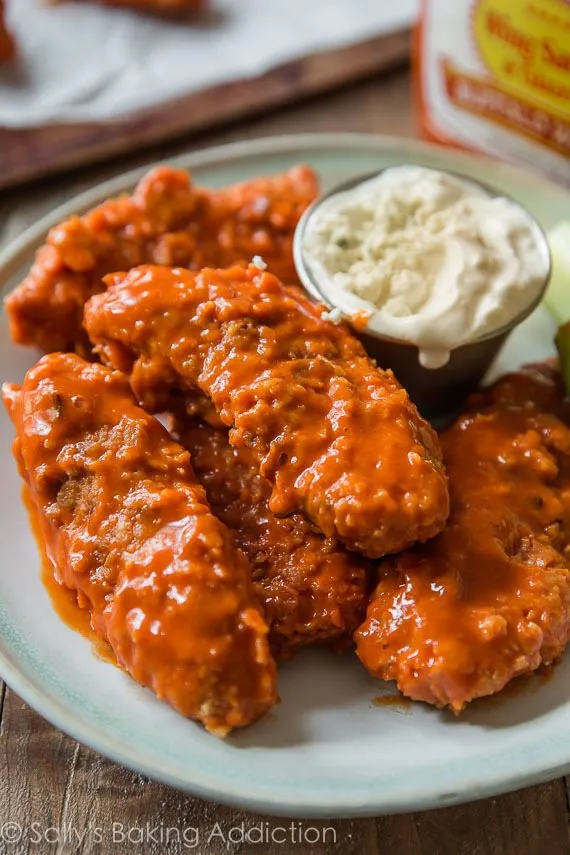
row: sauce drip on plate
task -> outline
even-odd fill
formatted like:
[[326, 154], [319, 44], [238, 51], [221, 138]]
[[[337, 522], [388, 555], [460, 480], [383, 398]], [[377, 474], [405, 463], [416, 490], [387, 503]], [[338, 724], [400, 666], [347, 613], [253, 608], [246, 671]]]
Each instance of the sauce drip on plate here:
[[89, 612], [79, 606], [76, 593], [58, 582], [54, 575], [54, 569], [46, 553], [44, 541], [41, 535], [36, 509], [30, 497], [28, 487], [24, 486], [22, 490], [22, 501], [28, 513], [30, 524], [41, 560], [41, 580], [49, 596], [52, 606], [60, 619], [71, 629], [88, 639], [97, 658], [116, 665], [116, 658], [111, 648], [106, 641], [96, 634], [91, 625]]

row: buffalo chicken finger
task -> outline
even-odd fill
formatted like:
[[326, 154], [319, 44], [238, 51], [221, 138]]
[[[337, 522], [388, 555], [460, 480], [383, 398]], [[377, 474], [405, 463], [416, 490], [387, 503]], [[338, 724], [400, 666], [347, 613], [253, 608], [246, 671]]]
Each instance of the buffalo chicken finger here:
[[219, 735], [253, 722], [276, 702], [275, 666], [269, 651], [266, 625], [252, 587], [250, 569], [243, 555], [233, 547], [227, 530], [211, 513], [203, 490], [196, 481], [188, 453], [171, 439], [161, 424], [136, 406], [126, 378], [100, 365], [86, 363], [73, 354], [51, 354], [30, 369], [22, 387], [6, 386], [3, 395], [16, 429], [15, 454], [37, 511], [48, 555], [59, 583], [76, 591], [79, 605], [89, 610], [94, 630], [110, 644], [121, 667], [184, 715], [201, 720], [209, 730]]
[[421, 417], [391, 372], [379, 370], [347, 327], [326, 321], [323, 307], [311, 303], [298, 289], [285, 287], [276, 277], [252, 265], [247, 269], [205, 270], [196, 275], [185, 270], [146, 266], [105, 278], [109, 290], [92, 298], [85, 310], [85, 327], [102, 360], [129, 372], [135, 393], [148, 409], [167, 409], [169, 390], [175, 389], [193, 397], [200, 393], [209, 398], [224, 424], [230, 428], [230, 441], [235, 448], [249, 447], [259, 472], [271, 482], [270, 510], [279, 515], [303, 512], [322, 532], [374, 558], [435, 536], [442, 528], [448, 513], [447, 484], [436, 433]]
[[549, 368], [528, 370], [504, 379], [494, 388], [471, 401], [470, 410], [442, 434], [441, 441], [450, 481], [451, 513], [447, 528], [436, 539], [381, 564], [378, 585], [371, 599], [365, 623], [356, 634], [357, 652], [368, 671], [382, 679], [395, 680], [404, 695], [459, 712], [472, 699], [500, 691], [512, 678], [550, 664], [561, 656], [570, 636], [570, 579], [568, 548], [570, 536], [570, 428], [557, 416], [562, 414], [562, 384]]
[[253, 256], [262, 255], [273, 271], [286, 281], [297, 281], [292, 255], [292, 239], [298, 219], [317, 194], [317, 178], [311, 168], [299, 166], [286, 173], [215, 190], [195, 187], [186, 171], [165, 166], [151, 170], [131, 194], [108, 200], [81, 216], [72, 217], [51, 230], [44, 245], [37, 251], [34, 265], [24, 280], [6, 300], [12, 338], [18, 343], [36, 346], [45, 351], [75, 349], [79, 352], [88, 352], [88, 346], [81, 324], [84, 305], [91, 295], [104, 289], [102, 277], [110, 273], [147, 263], [181, 266], [196, 269], [206, 266], [223, 266], [250, 261]]
[[189, 450], [195, 474], [204, 487], [212, 510], [230, 530], [236, 543], [248, 557], [253, 571], [254, 587], [264, 607], [273, 650], [281, 658], [287, 658], [302, 646], [322, 643], [349, 644], [353, 633], [365, 615], [367, 589], [367, 563], [365, 559], [347, 552], [333, 541], [316, 532], [299, 513], [283, 518], [276, 517], [268, 507], [272, 485], [256, 471], [253, 453], [246, 447], [234, 448], [229, 444], [227, 428], [216, 428], [199, 420], [178, 415], [172, 419], [173, 436]]

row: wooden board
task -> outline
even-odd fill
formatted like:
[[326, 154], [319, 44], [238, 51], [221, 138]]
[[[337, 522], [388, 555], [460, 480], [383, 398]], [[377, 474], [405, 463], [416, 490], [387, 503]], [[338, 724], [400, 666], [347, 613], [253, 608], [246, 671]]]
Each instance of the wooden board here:
[[[203, 855], [460, 855], [568, 855], [570, 848], [568, 836], [569, 813], [564, 779], [485, 801], [430, 811], [365, 819], [338, 819], [294, 821], [295, 837], [288, 843], [287, 831], [292, 820], [249, 813], [196, 799], [121, 768], [53, 729], [8, 689], [4, 698], [0, 684], [0, 852], [7, 855], [73, 855], [80, 852], [96, 855], [183, 855], [191, 851]], [[264, 844], [258, 834], [252, 830], [264, 828]]]
[[91, 124], [67, 124], [20, 130], [0, 128], [0, 190], [55, 172], [163, 142], [186, 133], [201, 130], [337, 87], [408, 62], [410, 47], [410, 30], [404, 30], [385, 36], [378, 36], [363, 43], [310, 56], [282, 65], [260, 77], [228, 83], [190, 95], [119, 122]]

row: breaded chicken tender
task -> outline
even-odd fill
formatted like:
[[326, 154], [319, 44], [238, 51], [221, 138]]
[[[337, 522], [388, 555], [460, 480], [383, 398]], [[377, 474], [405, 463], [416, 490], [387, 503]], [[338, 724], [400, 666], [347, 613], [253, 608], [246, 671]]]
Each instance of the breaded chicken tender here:
[[364, 624], [356, 634], [357, 652], [366, 669], [383, 680], [395, 680], [404, 695], [459, 712], [473, 699], [498, 692], [512, 679], [554, 662], [562, 655], [570, 634], [570, 429], [560, 376], [548, 365], [505, 377], [497, 385], [472, 399], [465, 414], [440, 436], [450, 484], [451, 512], [447, 527], [435, 540], [383, 562]]
[[287, 658], [303, 646], [318, 644], [346, 645], [351, 642], [352, 633], [364, 618], [368, 594], [367, 561], [354, 553], [349, 553], [332, 540], [321, 535], [299, 513], [282, 518], [272, 513], [268, 506], [271, 484], [257, 472], [253, 453], [246, 447], [234, 448], [229, 444], [227, 428], [214, 427], [200, 420], [177, 414], [172, 421], [173, 436], [190, 451], [194, 472], [205, 489], [212, 510], [229, 529], [237, 546], [244, 552], [251, 564], [255, 588], [269, 624], [272, 648], [279, 658]]
[[182, 714], [199, 720], [218, 736], [253, 722], [276, 702], [276, 669], [268, 646], [268, 629], [253, 589], [250, 568], [244, 556], [234, 548], [225, 526], [213, 515], [192, 470], [188, 453], [171, 439], [160, 423], [136, 405], [125, 376], [71, 354], [50, 354], [29, 371], [22, 387], [4, 386], [4, 398], [16, 429], [15, 455], [37, 513], [48, 556], [58, 582], [77, 593], [78, 605], [89, 610], [94, 630], [111, 645], [119, 664], [139, 683], [150, 688]]
[[152, 411], [167, 409], [172, 391], [208, 399], [227, 428], [232, 446], [250, 448], [258, 472], [271, 482], [270, 511], [281, 516], [302, 512], [326, 536], [340, 540], [348, 547], [375, 558], [433, 537], [442, 529], [449, 510], [447, 484], [436, 433], [422, 418], [391, 372], [379, 370], [347, 327], [324, 320], [323, 307], [311, 303], [300, 290], [284, 286], [276, 277], [253, 266], [204, 271], [197, 275], [182, 269], [146, 266], [106, 278], [107, 291], [92, 298], [85, 310], [85, 327], [102, 360], [129, 373], [137, 398]]
[[198, 269], [205, 266], [224, 266], [248, 262], [255, 256], [262, 256], [274, 273], [288, 282], [297, 282], [292, 255], [292, 239], [298, 219], [315, 197], [318, 189], [315, 173], [308, 167], [300, 166], [280, 175], [256, 179], [231, 187], [213, 190], [196, 187], [185, 170], [164, 166], [152, 169], [131, 194], [108, 200], [82, 216], [74, 216], [50, 230], [46, 242], [37, 252], [34, 264], [25, 279], [6, 299], [11, 335], [17, 343], [36, 346], [45, 352], [74, 349], [86, 356], [90, 349], [81, 325], [84, 304], [94, 294], [104, 289], [102, 277], [113, 272], [149, 263]]

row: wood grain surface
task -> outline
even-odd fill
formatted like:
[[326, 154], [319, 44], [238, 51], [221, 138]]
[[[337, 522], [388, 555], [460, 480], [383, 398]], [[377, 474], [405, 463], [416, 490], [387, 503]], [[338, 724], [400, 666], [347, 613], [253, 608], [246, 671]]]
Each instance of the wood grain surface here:
[[[95, 853], [125, 855], [179, 855], [191, 851], [206, 855], [229, 853], [244, 855], [329, 855], [552, 855], [570, 854], [568, 781], [563, 779], [493, 799], [428, 812], [355, 820], [304, 821], [303, 832], [318, 829], [321, 838], [327, 829], [326, 843], [231, 843], [220, 836], [237, 835], [265, 823], [269, 834], [289, 825], [290, 820], [262, 817], [195, 799], [149, 781], [103, 758], [52, 728], [0, 682], [0, 829], [23, 834], [19, 843], [0, 842], [1, 855]], [[101, 167], [51, 179], [32, 187], [0, 194], [0, 246], [52, 207], [97, 182], [139, 164], [211, 144], [278, 133], [343, 130], [415, 135], [407, 73], [396, 73], [226, 129], [219, 134], [181, 142]]]
[[410, 34], [407, 29], [387, 36], [377, 36], [359, 44], [315, 54], [284, 64], [259, 77], [234, 81], [192, 94], [120, 121], [110, 123], [58, 125], [19, 130], [0, 128], [0, 190], [33, 179], [67, 168], [93, 162], [114, 155], [171, 139], [182, 133], [207, 128], [354, 81], [375, 72], [406, 63], [410, 48]]

